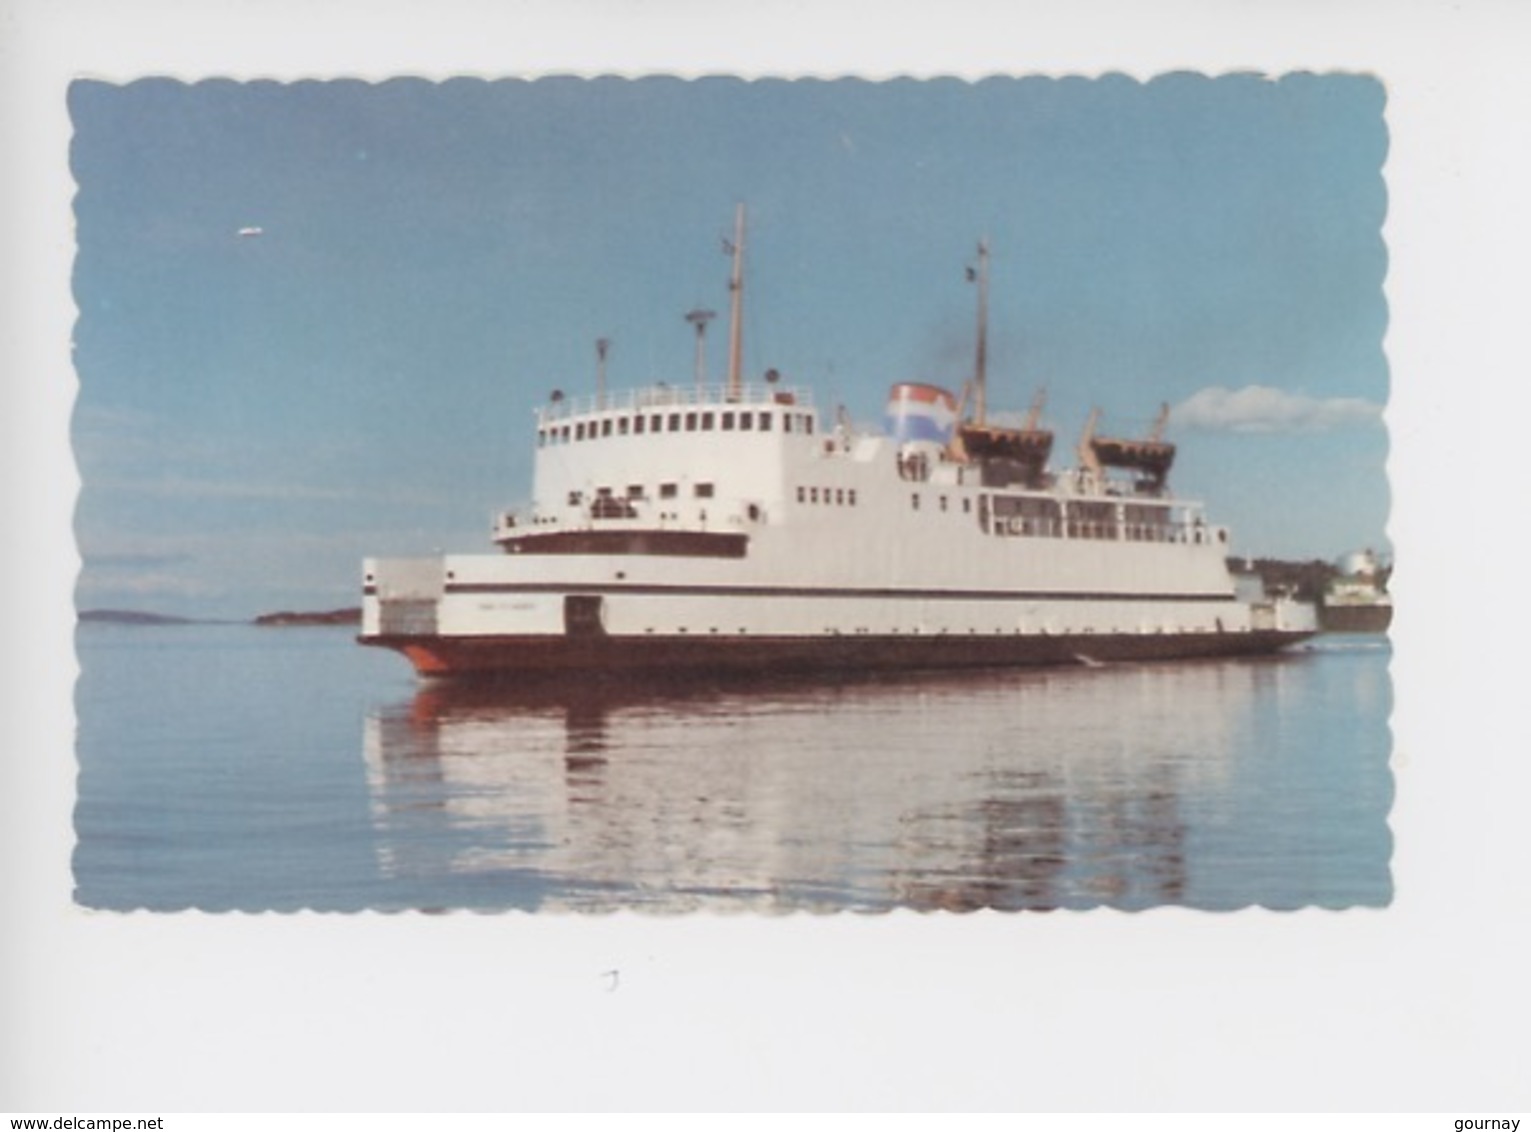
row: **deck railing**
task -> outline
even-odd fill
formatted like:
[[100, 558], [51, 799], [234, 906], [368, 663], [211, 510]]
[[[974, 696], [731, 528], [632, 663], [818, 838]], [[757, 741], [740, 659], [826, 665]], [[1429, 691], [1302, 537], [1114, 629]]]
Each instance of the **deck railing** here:
[[652, 386], [565, 398], [545, 404], [538, 409], [540, 425], [595, 413], [640, 411], [658, 407], [712, 405], [722, 407], [738, 405], [786, 405], [813, 408], [812, 392], [809, 388], [784, 386], [776, 383], [751, 383], [742, 385], [737, 391], [730, 391], [726, 385], [670, 385], [662, 383]]

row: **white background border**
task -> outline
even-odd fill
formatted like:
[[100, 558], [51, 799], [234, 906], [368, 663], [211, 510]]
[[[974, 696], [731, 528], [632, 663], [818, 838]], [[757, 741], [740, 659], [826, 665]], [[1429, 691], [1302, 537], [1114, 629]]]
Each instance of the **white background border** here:
[[[1413, 3], [849, 2], [411, 2], [0, 0], [0, 511], [4, 678], [0, 683], [0, 1109], [56, 1112], [610, 1108], [1427, 1109], [1503, 1115], [1526, 1109], [1528, 760], [1524, 520], [1527, 353], [1527, 66], [1531, 8], [1482, 0]], [[817, 75], [1156, 74], [1176, 69], [1373, 72], [1388, 88], [1389, 273], [1395, 633], [1396, 903], [1386, 911], [838, 917], [114, 916], [71, 906], [73, 467], [69, 451], [72, 218], [65, 88], [72, 77], [365, 77], [560, 73]]]

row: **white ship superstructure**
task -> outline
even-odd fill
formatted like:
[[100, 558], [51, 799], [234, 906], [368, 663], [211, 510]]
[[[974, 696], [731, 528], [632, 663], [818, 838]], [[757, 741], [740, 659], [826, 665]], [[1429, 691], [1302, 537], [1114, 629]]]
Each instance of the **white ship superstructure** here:
[[[1097, 437], [1093, 418], [1078, 446], [1079, 468], [1057, 474], [1047, 468], [1052, 435], [1037, 427], [1038, 404], [1022, 428], [995, 426], [985, 420], [981, 305], [975, 416], [967, 420], [965, 397], [916, 381], [893, 385], [885, 430], [822, 418], [807, 390], [767, 377], [749, 384], [739, 377], [737, 328], [727, 383], [681, 382], [578, 399], [555, 396], [537, 414], [533, 504], [495, 520], [496, 553], [366, 561], [362, 642], [399, 649], [425, 674], [788, 668], [818, 669], [1086, 662], [1271, 651], [1313, 633], [1313, 608], [1286, 600], [1240, 597], [1227, 568], [1228, 531], [1207, 521], [1201, 504], [1172, 497], [1165, 483], [1175, 450], [1156, 434], [1140, 442]], [[742, 222], [735, 244], [733, 328], [738, 327]]]

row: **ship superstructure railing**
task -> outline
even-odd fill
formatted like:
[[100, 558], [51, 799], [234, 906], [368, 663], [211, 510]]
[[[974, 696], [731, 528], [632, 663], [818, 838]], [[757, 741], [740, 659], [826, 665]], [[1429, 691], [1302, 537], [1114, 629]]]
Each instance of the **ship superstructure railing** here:
[[771, 382], [742, 384], [736, 391], [726, 385], [660, 384], [632, 389], [562, 398], [547, 403], [538, 410], [539, 424], [544, 425], [573, 418], [612, 412], [629, 412], [661, 407], [712, 405], [721, 406], [756, 406], [779, 405], [813, 409], [812, 391], [805, 387], [790, 387]]
[[1028, 537], [1187, 544], [1226, 544], [1230, 535], [1227, 528], [1208, 524], [1198, 505], [1124, 503], [1112, 497], [1085, 498], [1032, 494], [984, 493], [979, 496], [978, 524], [983, 533], [1003, 537]]

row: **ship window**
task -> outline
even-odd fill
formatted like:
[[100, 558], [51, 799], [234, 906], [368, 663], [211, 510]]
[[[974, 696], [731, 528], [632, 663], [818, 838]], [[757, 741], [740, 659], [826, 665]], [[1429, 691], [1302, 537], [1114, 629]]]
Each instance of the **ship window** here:
[[670, 413], [668, 420], [668, 431], [672, 432], [676, 432], [680, 430], [681, 417], [679, 413]]
[[814, 431], [814, 422], [812, 416], [804, 415], [802, 419], [803, 430], [808, 434], [812, 435]]
[[582, 501], [582, 492], [578, 490], [573, 490], [568, 493], [568, 505], [573, 506], [579, 506]]
[[744, 411], [739, 414], [739, 426], [740, 430], [751, 430], [754, 418], [752, 412]]
[[563, 443], [568, 443], [570, 439], [570, 428], [567, 424], [561, 427], [561, 439]]
[[643, 486], [640, 484], [630, 484], [627, 488], [627, 495], [629, 499], [639, 499], [643, 498]]
[[645, 428], [646, 418], [641, 415], [638, 415], [633, 418], [633, 430], [634, 434], [644, 434]]
[[761, 431], [771, 431], [773, 417], [771, 413], [767, 411], [762, 411], [759, 415], [759, 426]]
[[847, 494], [847, 500], [849, 506], [856, 506], [856, 490], [854, 489], [848, 489]]
[[939, 502], [940, 510], [944, 512], [948, 509], [948, 499], [945, 495], [939, 496]]
[[658, 433], [662, 431], [663, 418], [661, 414], [655, 414], [650, 417], [649, 428], [649, 432]]
[[695, 412], [689, 412], [685, 414], [685, 428], [688, 432], [696, 430], [698, 414]]
[[612, 489], [609, 487], [600, 487], [596, 489], [597, 498], [608, 499], [612, 497]]
[[724, 411], [721, 416], [721, 429], [725, 431], [732, 431], [735, 426], [735, 414], [731, 411]]
[[816, 504], [819, 502], [819, 489], [816, 487], [810, 489], [810, 502]]
[[701, 425], [702, 430], [707, 431], [713, 430], [714, 426], [714, 420], [715, 414], [712, 412], [705, 412], [702, 414]]
[[[792, 431], [792, 418], [790, 414], [784, 414], [783, 419], [783, 431], [789, 433]], [[766, 420], [770, 420], [768, 416]]]
[[844, 505], [845, 501], [843, 489], [835, 489], [835, 501], [836, 505]]
[[963, 512], [966, 514], [971, 512], [971, 498], [965, 497], [963, 500]]
[[677, 497], [677, 485], [674, 483], [662, 483], [659, 488], [659, 494], [661, 499], [671, 499]]
[[601, 436], [610, 436], [612, 432], [612, 420], [608, 418], [601, 422]]
[[703, 483], [698, 483], [694, 485], [694, 494], [696, 498], [712, 498], [714, 495], [714, 485], [708, 481]]
[[920, 497], [918, 493], [911, 494], [911, 504], [913, 510], [918, 510], [920, 506]]
[[796, 490], [797, 500], [798, 503], [804, 503], [806, 500], [806, 488], [802, 486], [798, 486]]
[[583, 421], [576, 426], [575, 435], [575, 440], [583, 440], [585, 437], [585, 426]]
[[618, 432], [621, 436], [629, 434], [630, 424], [629, 418], [625, 416], [618, 419]]

